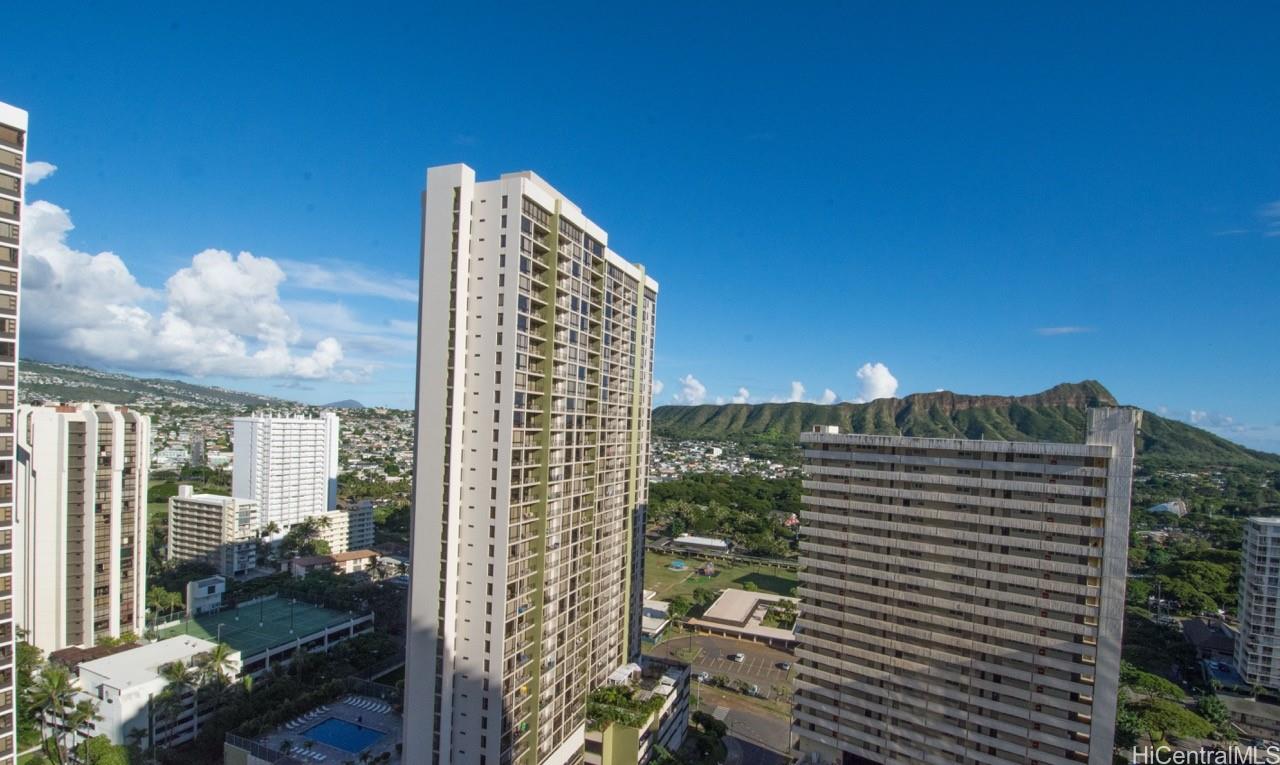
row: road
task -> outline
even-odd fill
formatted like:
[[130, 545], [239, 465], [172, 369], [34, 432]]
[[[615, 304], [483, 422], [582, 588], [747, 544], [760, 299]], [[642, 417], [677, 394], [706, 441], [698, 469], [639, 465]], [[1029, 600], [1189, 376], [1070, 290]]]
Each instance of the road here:
[[[777, 666], [780, 662], [792, 661], [792, 656], [783, 651], [754, 643], [716, 636], [695, 635], [678, 638], [653, 647], [651, 653], [687, 662], [691, 656], [694, 673], [705, 672], [758, 685], [769, 700], [754, 698], [694, 681], [692, 691], [696, 708], [723, 719], [729, 729], [727, 765], [785, 765], [789, 737], [788, 698], [776, 697], [775, 686], [788, 686], [788, 673]], [[731, 661], [726, 657], [739, 651], [746, 657], [741, 663]]]

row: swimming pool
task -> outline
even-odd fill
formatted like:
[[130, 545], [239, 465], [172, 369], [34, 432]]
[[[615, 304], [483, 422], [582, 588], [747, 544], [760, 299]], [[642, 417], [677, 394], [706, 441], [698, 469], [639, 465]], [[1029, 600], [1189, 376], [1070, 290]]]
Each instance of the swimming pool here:
[[330, 718], [302, 732], [304, 735], [322, 743], [353, 754], [360, 754], [385, 734], [379, 731], [336, 718]]

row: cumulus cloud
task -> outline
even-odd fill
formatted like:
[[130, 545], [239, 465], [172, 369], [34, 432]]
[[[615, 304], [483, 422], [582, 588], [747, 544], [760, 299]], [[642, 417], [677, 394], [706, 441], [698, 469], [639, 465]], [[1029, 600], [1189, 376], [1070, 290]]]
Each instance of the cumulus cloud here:
[[789, 402], [799, 402], [804, 401], [805, 391], [805, 386], [799, 381], [792, 381], [789, 396], [787, 400]]
[[837, 393], [828, 388], [823, 391], [822, 395], [818, 401], [821, 404], [834, 404], [838, 399]]
[[23, 174], [25, 183], [28, 187], [33, 186], [52, 175], [57, 170], [57, 166], [45, 161], [33, 161], [26, 163]]
[[1088, 333], [1093, 332], [1095, 328], [1083, 326], [1056, 326], [1036, 328], [1036, 333], [1043, 336], [1057, 336]]
[[335, 337], [322, 337], [311, 347], [299, 346], [303, 332], [280, 302], [278, 288], [286, 273], [272, 259], [211, 249], [195, 254], [190, 265], [174, 273], [160, 291], [141, 286], [120, 257], [110, 251], [93, 254], [76, 250], [67, 244], [67, 235], [74, 227], [68, 211], [44, 200], [24, 207], [22, 333], [26, 351], [37, 357], [78, 362], [101, 362], [137, 371], [157, 371], [197, 376], [264, 377], [303, 379], [355, 379], [363, 371], [342, 365], [345, 352]]
[[660, 395], [663, 391], [665, 387], [663, 381], [656, 379], [653, 382], [652, 394], [655, 398]]
[[703, 404], [706, 399], [707, 393], [707, 387], [690, 373], [684, 377], [679, 379], [681, 386], [681, 391], [674, 395], [674, 399], [677, 403], [693, 405]]
[[855, 374], [859, 384], [859, 395], [853, 400], [857, 403], [863, 403], [882, 398], [891, 398], [895, 396], [898, 386], [898, 381], [892, 374], [886, 365], [880, 362], [869, 362], [862, 365]]
[[286, 260], [279, 263], [287, 275], [292, 286], [338, 294], [371, 296], [413, 302], [418, 300], [418, 280], [370, 272], [344, 265], [335, 265]]
[[750, 393], [748, 389], [744, 387], [740, 387], [732, 398], [732, 403], [737, 404], [747, 404], [750, 398]]

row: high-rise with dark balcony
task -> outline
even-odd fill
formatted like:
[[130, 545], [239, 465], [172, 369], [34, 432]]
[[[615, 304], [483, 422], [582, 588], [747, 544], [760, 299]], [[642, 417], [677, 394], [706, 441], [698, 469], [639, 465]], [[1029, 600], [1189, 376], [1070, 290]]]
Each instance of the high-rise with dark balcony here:
[[1274, 690], [1280, 689], [1280, 518], [1268, 517], [1249, 518], [1244, 528], [1243, 567], [1239, 585], [1239, 635], [1235, 642], [1235, 662], [1238, 670], [1248, 684]]
[[1085, 444], [1035, 443], [841, 434], [827, 429], [802, 435], [805, 466], [796, 683], [793, 730], [804, 763], [877, 763], [1103, 765], [1112, 761], [1137, 410], [1107, 407], [1088, 411]]
[[47, 653], [70, 646], [93, 646], [103, 639], [144, 632], [146, 577], [146, 516], [151, 434], [149, 417], [121, 405], [85, 404], [19, 407], [17, 422], [17, 495], [15, 567], [15, 587], [18, 594], [17, 625], [27, 633], [26, 641]]
[[0, 102], [0, 765], [11, 765], [16, 761], [14, 588], [13, 582], [15, 439], [18, 369], [18, 340], [20, 273], [21, 219], [24, 187], [23, 178], [27, 140], [28, 115], [26, 111]]
[[465, 165], [430, 168], [423, 205], [416, 460], [405, 728], [405, 762], [543, 765], [581, 762], [584, 747], [586, 694], [638, 654], [644, 508], [646, 504], [656, 281], [609, 249], [606, 233], [565, 197], [530, 171], [480, 183]]

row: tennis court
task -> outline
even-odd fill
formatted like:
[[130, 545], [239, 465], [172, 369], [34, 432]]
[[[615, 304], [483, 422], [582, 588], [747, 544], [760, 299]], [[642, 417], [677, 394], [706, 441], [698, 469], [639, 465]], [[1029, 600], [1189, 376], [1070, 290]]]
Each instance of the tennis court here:
[[217, 642], [221, 627], [221, 639], [246, 658], [331, 626], [348, 622], [354, 615], [284, 598], [275, 598], [214, 613], [206, 613], [159, 630], [160, 638], [167, 638], [182, 635], [190, 635]]

